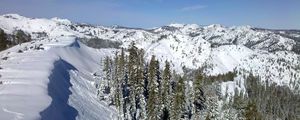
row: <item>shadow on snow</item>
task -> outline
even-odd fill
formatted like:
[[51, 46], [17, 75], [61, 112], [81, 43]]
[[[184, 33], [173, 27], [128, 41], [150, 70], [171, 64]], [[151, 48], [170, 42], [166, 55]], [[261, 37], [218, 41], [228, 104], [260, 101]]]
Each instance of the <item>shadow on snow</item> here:
[[62, 59], [58, 59], [54, 64], [54, 70], [53, 68], [51, 75], [47, 78], [49, 78], [48, 89], [48, 95], [52, 98], [52, 102], [51, 103], [46, 109], [41, 112], [40, 111], [41, 119], [44, 120], [75, 120], [76, 116], [78, 115], [78, 111], [74, 108], [68, 104], [69, 95], [73, 93], [68, 89], [73, 86], [70, 82], [70, 76], [69, 71], [72, 70], [76, 70], [76, 68], [67, 62]]

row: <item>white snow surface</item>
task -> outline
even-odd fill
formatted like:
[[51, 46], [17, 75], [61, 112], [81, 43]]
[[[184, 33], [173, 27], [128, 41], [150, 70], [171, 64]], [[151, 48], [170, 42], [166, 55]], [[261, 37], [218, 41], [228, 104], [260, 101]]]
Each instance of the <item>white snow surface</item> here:
[[[0, 53], [1, 58], [8, 57], [8, 60], [1, 60], [0, 65], [2, 68], [0, 71], [1, 76], [0, 80], [4, 83], [0, 85], [0, 118], [4, 120], [16, 120], [20, 119], [27, 120], [39, 119], [52, 120], [56, 119], [57, 120], [67, 119], [90, 120], [105, 119], [110, 120], [116, 118], [117, 115], [115, 109], [97, 99], [96, 94], [96, 89], [94, 85], [95, 79], [92, 74], [94, 72], [101, 69], [100, 66], [100, 60], [101, 56], [106, 56], [107, 52], [103, 52], [99, 50], [92, 49], [79, 42], [73, 37], [60, 37], [51, 41], [45, 40], [37, 41], [16, 46], [10, 49], [4, 51]], [[40, 50], [26, 49], [32, 46], [38, 45], [43, 43], [42, 47], [48, 48], [44, 50]], [[23, 50], [23, 53], [18, 53], [17, 50]]]

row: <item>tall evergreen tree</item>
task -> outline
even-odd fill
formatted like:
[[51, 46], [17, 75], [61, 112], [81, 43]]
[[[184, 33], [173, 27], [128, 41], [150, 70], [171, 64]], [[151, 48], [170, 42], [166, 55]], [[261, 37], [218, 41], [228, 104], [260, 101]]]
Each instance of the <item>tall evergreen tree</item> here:
[[130, 92], [129, 96], [130, 104], [130, 112], [132, 119], [136, 119], [137, 109], [137, 102], [139, 102], [135, 99], [137, 99], [138, 87], [139, 80], [138, 76], [139, 66], [139, 60], [138, 49], [135, 45], [135, 43], [132, 43], [128, 51], [129, 51], [129, 56], [128, 67], [129, 77], [128, 75], [129, 80]]
[[210, 96], [212, 97], [207, 97], [207, 101], [206, 101], [208, 105], [207, 110], [208, 113], [206, 114], [209, 114], [209, 118], [214, 120], [215, 119], [220, 119], [219, 116], [220, 118], [220, 113], [219, 109], [218, 98], [215, 96]]
[[125, 78], [124, 79], [125, 75], [125, 57], [124, 50], [122, 47], [121, 51], [121, 55], [120, 53], [119, 57], [116, 57], [117, 62], [116, 61], [117, 65], [116, 64], [117, 69], [116, 76], [117, 76], [116, 81], [116, 88], [115, 97], [116, 105], [118, 109], [120, 115], [123, 115], [124, 113], [123, 109], [124, 104], [123, 95], [123, 89], [122, 89], [125, 83], [123, 82]]
[[129, 77], [128, 66], [129, 66], [128, 62], [129, 64], [128, 60], [129, 58], [127, 54], [124, 58], [125, 58], [125, 63], [124, 74], [124, 78], [122, 84], [122, 92], [124, 104], [123, 105], [124, 118], [129, 120], [131, 119], [130, 110], [131, 105], [130, 104], [130, 91], [129, 80], [128, 75]]
[[147, 101], [147, 116], [149, 120], [157, 120], [160, 118], [157, 115], [158, 109], [159, 111], [158, 105], [159, 101], [157, 99], [159, 94], [158, 93], [158, 87], [157, 78], [156, 74], [158, 69], [157, 68], [156, 66], [157, 62], [155, 59], [155, 56], [152, 56], [149, 66], [148, 78], [149, 78], [148, 88], [149, 92], [149, 97]]
[[144, 94], [144, 90], [145, 92], [144, 88], [145, 84], [144, 86], [144, 78], [145, 80], [144, 73], [144, 66], [145, 68], [144, 63], [145, 63], [143, 58], [144, 56], [144, 52], [141, 48], [141, 50], [138, 50], [138, 59], [137, 66], [138, 64], [137, 78], [136, 85], [137, 83], [136, 90], [136, 99], [137, 109], [139, 109], [138, 118], [140, 120], [145, 120], [147, 116], [146, 113], [146, 100]]
[[246, 106], [244, 115], [245, 115], [246, 120], [262, 120], [262, 118], [259, 111], [258, 110], [255, 102], [251, 101], [253, 102], [248, 102], [247, 106]]
[[162, 118], [165, 119], [169, 119], [170, 104], [171, 98], [171, 86], [170, 88], [171, 78], [170, 63], [167, 61], [165, 61], [165, 67], [163, 71], [162, 88], [162, 95], [161, 93], [162, 101], [162, 106], [161, 108], [163, 112], [162, 114]]
[[162, 87], [162, 81], [160, 68], [160, 64], [158, 60], [157, 59], [155, 63], [156, 69], [156, 78], [155, 78], [157, 82], [157, 87], [156, 85], [157, 89], [157, 98], [156, 96], [157, 101], [157, 105], [156, 105], [158, 109], [156, 110], [158, 110], [156, 116], [157, 114], [157, 118], [161, 118], [163, 111], [164, 110], [160, 108], [163, 108], [163, 101], [161, 95], [162, 97], [162, 90], [163, 92]]
[[112, 66], [111, 64], [112, 70], [112, 78], [110, 87], [111, 91], [109, 95], [109, 99], [110, 105], [117, 105], [115, 106], [119, 107], [119, 103], [117, 103], [117, 101], [119, 102], [117, 95], [118, 91], [118, 85], [119, 79], [117, 75], [118, 73], [118, 63], [119, 59], [118, 52], [116, 52], [115, 55], [115, 57], [113, 61], [112, 62]]
[[105, 98], [105, 94], [106, 95], [110, 94], [110, 83], [112, 79], [111, 76], [112, 78], [112, 61], [108, 56], [106, 57], [105, 58], [103, 63], [104, 63], [103, 67], [104, 66], [103, 70], [104, 74], [104, 76], [102, 80], [100, 81], [99, 88], [99, 96], [101, 100], [106, 100], [104, 99], [108, 100]]
[[185, 97], [185, 90], [184, 79], [181, 77], [178, 78], [178, 83], [177, 83], [175, 91], [175, 95], [173, 96], [173, 100], [174, 98], [172, 105], [173, 103], [171, 114], [171, 119], [177, 120], [181, 119], [181, 118], [183, 114], [185, 100], [184, 95]]
[[203, 108], [204, 110], [204, 106], [205, 100], [204, 93], [202, 89], [202, 85], [204, 77], [203, 76], [201, 71], [199, 70], [197, 70], [195, 75], [193, 76], [195, 76], [193, 84], [194, 91], [194, 95], [193, 100], [194, 98], [193, 105], [194, 103], [193, 113], [195, 118], [199, 118], [200, 113], [199, 113]]

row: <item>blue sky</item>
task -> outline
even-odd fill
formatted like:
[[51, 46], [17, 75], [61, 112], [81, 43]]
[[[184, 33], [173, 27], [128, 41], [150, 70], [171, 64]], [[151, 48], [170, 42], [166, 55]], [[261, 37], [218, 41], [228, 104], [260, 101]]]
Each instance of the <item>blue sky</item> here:
[[200, 25], [217, 24], [221, 24], [226, 26], [241, 25], [250, 25], [256, 27], [260, 27], [278, 29], [300, 29], [300, 0], [0, 0], [0, 14], [15, 13], [29, 17], [39, 17], [48, 18], [57, 17], [70, 19], [71, 21], [88, 23], [93, 24], [109, 26], [110, 25], [119, 25], [133, 27], [150, 28], [165, 25], [172, 23], [195, 23]]

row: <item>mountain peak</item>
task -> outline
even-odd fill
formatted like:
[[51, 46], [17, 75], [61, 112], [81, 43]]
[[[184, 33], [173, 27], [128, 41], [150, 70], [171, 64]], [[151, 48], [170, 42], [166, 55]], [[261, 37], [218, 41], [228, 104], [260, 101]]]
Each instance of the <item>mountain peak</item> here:
[[166, 26], [181, 28], [183, 27], [187, 24], [176, 23], [172, 23]]
[[18, 14], [3, 14], [5, 15], [1, 15], [6, 18], [17, 19], [22, 19], [27, 18]]
[[73, 23], [69, 20], [67, 19], [57, 18], [59, 17], [55, 17], [50, 19], [56, 22], [58, 22], [64, 24], [71, 24]]
[[213, 24], [206, 26], [206, 28], [226, 28], [226, 27], [220, 24]]

